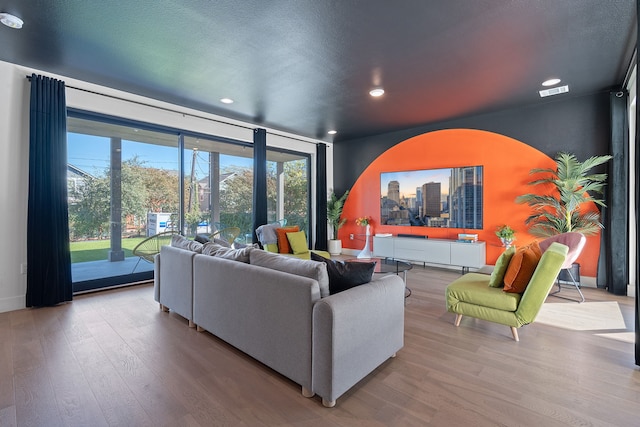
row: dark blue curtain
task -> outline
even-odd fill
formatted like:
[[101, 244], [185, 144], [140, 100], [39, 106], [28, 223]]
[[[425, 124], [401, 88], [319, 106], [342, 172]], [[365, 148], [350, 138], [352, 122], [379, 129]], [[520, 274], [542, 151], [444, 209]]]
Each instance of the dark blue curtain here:
[[327, 250], [327, 240], [328, 236], [327, 225], [327, 185], [326, 170], [327, 166], [326, 151], [326, 144], [317, 144], [316, 167], [316, 232], [315, 249], [320, 250]]
[[253, 242], [258, 242], [255, 231], [258, 227], [267, 223], [268, 216], [267, 207], [267, 159], [266, 130], [259, 128], [254, 130], [254, 144], [253, 148], [254, 162], [253, 161], [254, 169], [253, 208]]
[[[629, 202], [628, 185], [629, 175], [628, 164], [629, 130], [627, 101], [629, 96], [624, 89], [610, 93], [610, 138], [609, 149], [613, 159], [607, 164], [608, 184], [605, 190], [607, 197], [607, 206], [602, 208], [604, 229], [602, 230], [601, 249], [604, 249], [606, 264], [605, 276], [609, 292], [619, 295], [627, 295], [628, 273], [628, 238], [629, 234], [628, 223], [628, 212]], [[599, 278], [601, 273], [599, 267]]]
[[72, 300], [72, 287], [69, 242], [66, 171], [67, 166], [65, 82], [33, 74], [31, 78], [29, 164], [28, 216], [27, 221], [27, 284], [26, 303], [27, 307], [49, 306]]
[[[635, 239], [636, 249], [636, 257], [640, 254], [640, 229], [638, 225], [640, 218], [640, 171], [638, 167], [640, 164], [640, 152], [637, 148], [640, 141], [640, 109], [636, 104], [636, 115], [635, 138], [634, 143], [636, 147], [635, 154], [635, 183], [636, 233]], [[636, 365], [640, 366], [640, 261], [636, 258], [636, 282], [635, 305], [635, 361]], [[636, 1], [636, 23], [637, 27], [636, 36], [636, 93], [640, 92], [640, 61], [637, 54], [637, 50], [640, 45], [640, 0]]]

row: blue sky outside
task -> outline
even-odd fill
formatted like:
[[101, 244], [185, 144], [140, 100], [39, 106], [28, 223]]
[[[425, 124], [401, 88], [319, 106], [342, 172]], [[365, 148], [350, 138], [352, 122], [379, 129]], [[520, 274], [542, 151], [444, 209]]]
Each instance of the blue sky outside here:
[[[109, 167], [110, 159], [110, 138], [73, 133], [68, 133], [67, 137], [68, 151], [68, 162], [74, 166], [94, 176], [104, 176]], [[145, 166], [176, 171], [178, 170], [178, 147], [170, 147], [123, 140], [122, 145], [122, 161], [129, 160], [137, 155], [139, 159]], [[220, 154], [220, 166], [222, 170], [231, 166], [253, 168], [253, 159]], [[197, 157], [195, 170], [197, 179], [205, 177], [208, 173], [208, 153], [200, 152]], [[185, 150], [185, 175], [191, 174], [192, 150]]]
[[388, 185], [390, 181], [398, 181], [400, 185], [400, 197], [416, 197], [416, 189], [426, 183], [433, 182], [437, 182], [441, 183], [441, 192], [443, 196], [449, 194], [449, 180], [451, 176], [451, 168], [444, 169], [420, 170], [393, 172], [385, 172], [381, 173], [381, 188], [380, 186], [381, 197], [387, 197]]

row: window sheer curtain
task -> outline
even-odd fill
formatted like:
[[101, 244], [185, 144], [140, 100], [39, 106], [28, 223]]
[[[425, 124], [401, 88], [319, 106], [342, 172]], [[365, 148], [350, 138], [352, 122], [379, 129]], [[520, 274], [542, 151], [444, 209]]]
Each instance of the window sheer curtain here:
[[72, 284], [70, 258], [66, 176], [67, 164], [65, 84], [61, 81], [33, 74], [31, 78], [30, 116], [28, 215], [27, 222], [27, 282], [26, 303], [27, 307], [50, 306], [72, 300]]

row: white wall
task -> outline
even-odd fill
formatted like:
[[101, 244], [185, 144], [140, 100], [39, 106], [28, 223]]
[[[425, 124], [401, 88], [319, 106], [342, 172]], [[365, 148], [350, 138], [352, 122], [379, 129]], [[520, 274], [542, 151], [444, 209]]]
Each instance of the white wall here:
[[[34, 73], [49, 76], [65, 81], [67, 106], [75, 108], [213, 135], [253, 142], [253, 128], [263, 127], [165, 103], [104, 87], [0, 61], [0, 224], [4, 230], [0, 244], [0, 312], [25, 308], [26, 275], [21, 274], [21, 264], [26, 264], [26, 245], [28, 172], [29, 82], [25, 77]], [[315, 162], [316, 144], [322, 141], [294, 135], [267, 128], [267, 145], [312, 154], [312, 191], [315, 192]], [[333, 188], [333, 144], [327, 143], [327, 188]]]
[[21, 274], [20, 265], [26, 262], [26, 240], [28, 173], [28, 143], [29, 91], [25, 73], [6, 63], [0, 62], [0, 208], [0, 225], [2, 229], [2, 237], [0, 241], [0, 313], [25, 307], [26, 275]]

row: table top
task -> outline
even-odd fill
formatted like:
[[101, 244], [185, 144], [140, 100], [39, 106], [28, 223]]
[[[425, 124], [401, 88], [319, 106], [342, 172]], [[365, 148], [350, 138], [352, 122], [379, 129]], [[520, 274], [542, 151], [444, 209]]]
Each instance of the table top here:
[[373, 273], [398, 273], [407, 271], [412, 269], [413, 265], [409, 262], [397, 260], [386, 258], [356, 258], [352, 259], [348, 259], [344, 262], [376, 262], [376, 266]]

